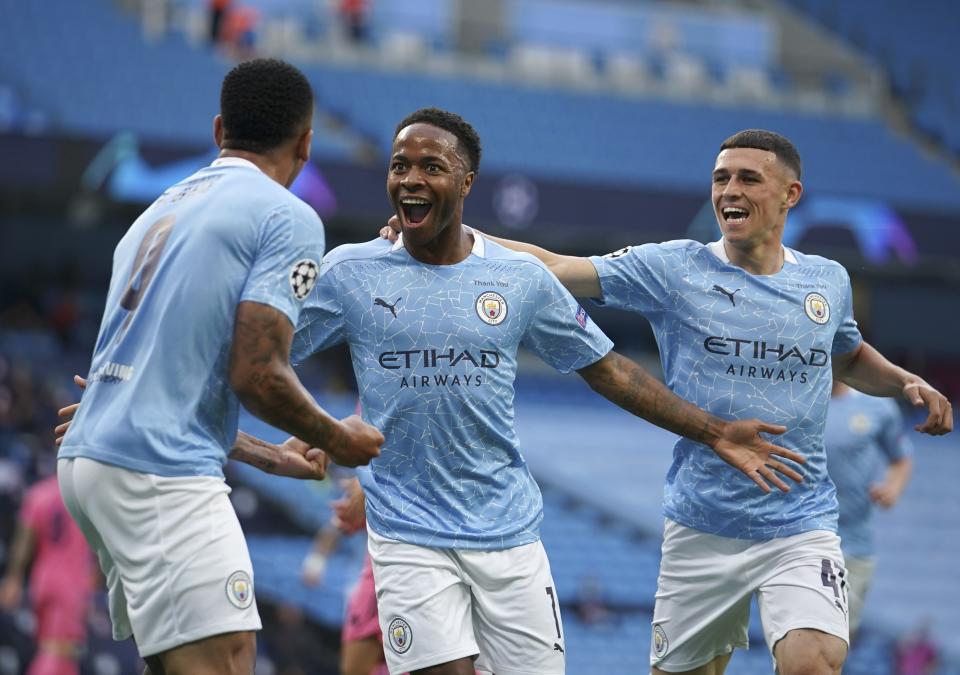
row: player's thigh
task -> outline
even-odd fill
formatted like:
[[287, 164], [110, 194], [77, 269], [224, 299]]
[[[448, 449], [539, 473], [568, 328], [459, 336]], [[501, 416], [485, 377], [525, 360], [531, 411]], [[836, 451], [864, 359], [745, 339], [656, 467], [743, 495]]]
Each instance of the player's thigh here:
[[126, 601], [123, 606], [115, 606], [111, 591], [111, 613], [117, 634], [116, 617], [125, 610], [142, 656], [153, 655], [218, 634], [257, 630], [261, 627], [253, 595], [253, 571], [243, 534], [227, 495], [230, 490], [221, 479], [210, 477], [165, 477], [138, 473], [78, 458], [75, 475], [82, 511], [94, 526], [112, 562]]
[[806, 655], [829, 668], [838, 660], [842, 664], [848, 642], [847, 574], [839, 546], [839, 537], [833, 532], [813, 531], [764, 543], [763, 557], [756, 560], [756, 567], [764, 570], [765, 579], [758, 592], [758, 601], [765, 638], [782, 674], [802, 665], [803, 649], [814, 649]]
[[754, 542], [710, 535], [666, 519], [652, 628], [650, 655], [650, 666], [665, 672], [702, 672], [697, 669], [719, 662], [735, 648], [748, 648], [749, 599], [759, 582], [743, 564]]
[[386, 539], [370, 531], [368, 541], [378, 599], [380, 625], [384, 640], [384, 653], [391, 675], [397, 675], [472, 657], [478, 653], [471, 613], [472, 598], [468, 586], [464, 583], [459, 566], [449, 551], [411, 545]]
[[778, 675], [840, 675], [847, 653], [847, 643], [839, 637], [813, 629], [795, 629], [788, 632], [774, 647], [774, 657]]
[[844, 561], [847, 569], [849, 618], [849, 631], [852, 639], [860, 625], [863, 614], [863, 609], [872, 580], [875, 568], [875, 560], [871, 558], [860, 558], [847, 556]]
[[341, 642], [340, 675], [370, 675], [375, 667], [385, 661], [382, 641], [376, 636]]
[[256, 648], [255, 633], [250, 630], [230, 633], [219, 634], [175, 647], [157, 655], [162, 666], [164, 675], [253, 675], [256, 661]]
[[500, 551], [457, 551], [473, 592], [473, 615], [476, 637], [481, 651], [475, 666], [479, 672], [501, 675], [559, 675], [565, 672], [565, 639], [560, 611], [560, 603], [547, 556], [542, 543], [536, 542]]

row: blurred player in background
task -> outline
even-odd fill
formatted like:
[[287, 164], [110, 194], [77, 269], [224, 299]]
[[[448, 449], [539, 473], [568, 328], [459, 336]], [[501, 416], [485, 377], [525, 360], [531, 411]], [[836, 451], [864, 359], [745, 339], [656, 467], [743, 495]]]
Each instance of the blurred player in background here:
[[521, 342], [561, 373], [576, 370], [596, 391], [632, 413], [705, 444], [768, 490], [765, 479], [789, 490], [775, 471], [799, 481], [800, 475], [773, 455], [803, 461], [800, 455], [765, 442], [757, 432], [783, 433], [783, 429], [757, 421], [724, 422], [683, 401], [633, 362], [611, 351], [612, 344], [540, 262], [495, 244], [462, 225], [463, 207], [479, 169], [480, 141], [472, 127], [454, 113], [424, 108], [405, 118], [396, 129], [386, 187], [403, 232], [396, 244], [381, 240], [340, 247], [326, 255], [314, 294], [308, 299], [292, 350], [296, 359], [341, 342], [349, 344], [365, 416], [385, 432], [384, 454], [357, 472], [365, 493], [369, 544], [388, 665], [394, 675], [408, 670], [435, 675], [473, 675], [474, 670], [500, 675], [559, 675], [565, 671], [564, 642], [555, 587], [539, 534], [543, 499], [519, 450], [512, 423], [517, 350]]
[[930, 412], [918, 431], [937, 435], [951, 431], [953, 423], [949, 401], [919, 377], [896, 366], [863, 341], [852, 315], [849, 276], [838, 263], [783, 247], [782, 236], [787, 214], [803, 193], [800, 156], [790, 140], [772, 132], [749, 129], [723, 142], [712, 173], [712, 204], [723, 238], [708, 245], [686, 240], [629, 247], [602, 257], [561, 256], [532, 245], [496, 240], [539, 257], [574, 295], [598, 299], [604, 304], [644, 314], [654, 327], [667, 384], [673, 391], [720, 417], [756, 416], [785, 424], [783, 444], [808, 456], [805, 482], [787, 494], [758, 495], [745, 477], [729, 470], [709, 449], [683, 438], [678, 441], [665, 489], [665, 531], [653, 624], [651, 663], [653, 672], [721, 675], [735, 647], [746, 648], [750, 596], [757, 593], [766, 640], [780, 675], [840, 673], [848, 645], [846, 579], [837, 527], [837, 502], [826, 469], [823, 432], [833, 375], [869, 395], [904, 398]]
[[86, 637], [86, 623], [94, 580], [93, 557], [85, 538], [67, 511], [61, 498], [56, 476], [52, 476], [33, 485], [25, 495], [11, 547], [5, 576], [0, 583], [0, 607], [8, 612], [17, 609], [23, 595], [27, 570], [30, 569], [29, 596], [36, 622], [35, 637], [36, 653], [26, 675], [78, 675], [79, 669], [77, 661]]
[[[852, 640], [861, 622], [863, 606], [875, 569], [874, 533], [871, 524], [874, 504], [886, 509], [896, 504], [907, 485], [913, 468], [912, 445], [905, 434], [902, 414], [894, 401], [862, 395], [841, 382], [835, 381], [828, 409], [824, 437], [828, 472], [836, 486], [839, 509], [838, 532], [847, 570], [850, 635]], [[885, 476], [877, 483], [878, 476], [885, 471]]]
[[347, 465], [363, 464], [378, 454], [381, 434], [355, 416], [339, 421], [331, 417], [308, 394], [289, 364], [289, 348], [302, 303], [313, 287], [324, 250], [324, 231], [317, 214], [286, 190], [309, 159], [314, 93], [302, 73], [282, 61], [259, 59], [235, 66], [224, 80], [213, 133], [221, 155], [213, 164], [168, 189], [136, 220], [116, 248], [111, 282], [85, 393], [60, 447], [58, 474], [65, 503], [99, 557], [109, 591], [115, 639], [133, 636], [153, 675], [252, 674], [256, 648], [254, 633], [261, 625], [253, 595], [253, 572], [244, 537], [227, 495], [222, 466], [231, 452], [260, 463], [272, 461], [270, 448], [236, 432], [239, 403], [265, 421], [302, 439], [299, 451], [321, 446], [334, 460]]

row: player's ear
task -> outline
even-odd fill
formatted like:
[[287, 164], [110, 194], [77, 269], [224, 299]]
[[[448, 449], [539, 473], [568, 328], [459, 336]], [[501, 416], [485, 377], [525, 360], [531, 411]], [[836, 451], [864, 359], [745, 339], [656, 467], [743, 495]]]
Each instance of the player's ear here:
[[799, 201], [802, 195], [803, 191], [802, 183], [798, 180], [793, 180], [788, 186], [784, 202], [785, 208], [789, 209], [794, 207]]
[[218, 148], [222, 148], [223, 137], [224, 135], [222, 116], [218, 114], [214, 117], [213, 124], [213, 130], [215, 142]]
[[460, 192], [460, 198], [466, 198], [469, 194], [476, 175], [475, 171], [469, 171], [465, 176]]
[[309, 161], [313, 135], [313, 129], [309, 128], [301, 135], [297, 142], [296, 147], [297, 159], [305, 163]]

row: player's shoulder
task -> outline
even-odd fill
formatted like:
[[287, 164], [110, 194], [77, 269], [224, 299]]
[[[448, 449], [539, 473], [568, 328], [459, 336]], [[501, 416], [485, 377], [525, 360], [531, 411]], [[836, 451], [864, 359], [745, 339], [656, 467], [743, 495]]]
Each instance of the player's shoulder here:
[[510, 249], [481, 235], [475, 235], [483, 238], [483, 258], [487, 260], [501, 264], [514, 265], [531, 265], [544, 271], [548, 271], [547, 265], [531, 254]]
[[785, 247], [786, 251], [793, 257], [799, 267], [814, 268], [818, 268], [822, 271], [831, 272], [845, 277], [848, 276], [846, 269], [838, 262], [820, 255], [803, 253], [794, 249]]
[[330, 250], [323, 258], [322, 266], [325, 271], [344, 264], [367, 261], [385, 257], [395, 250], [394, 243], [380, 237], [366, 242], [354, 243], [341, 245]]
[[687, 239], [679, 239], [660, 242], [651, 242], [627, 246], [599, 257], [610, 259], [614, 259], [631, 255], [647, 257], [656, 256], [662, 256], [684, 258], [707, 252], [707, 246], [698, 241]]

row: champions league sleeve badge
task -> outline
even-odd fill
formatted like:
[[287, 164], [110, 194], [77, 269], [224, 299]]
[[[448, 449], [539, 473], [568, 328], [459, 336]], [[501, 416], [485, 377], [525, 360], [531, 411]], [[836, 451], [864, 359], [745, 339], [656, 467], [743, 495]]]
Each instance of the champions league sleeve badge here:
[[808, 318], [820, 325], [826, 324], [830, 318], [830, 307], [825, 297], [821, 293], [812, 292], [807, 294], [804, 300], [804, 311]]
[[504, 297], [496, 292], [490, 291], [482, 294], [477, 298], [475, 306], [477, 313], [481, 320], [490, 325], [499, 325], [507, 318], [507, 303]]
[[295, 298], [299, 301], [304, 300], [309, 294], [316, 284], [318, 275], [319, 266], [314, 260], [308, 259], [303, 259], [296, 262], [291, 269], [289, 276], [289, 282]]

